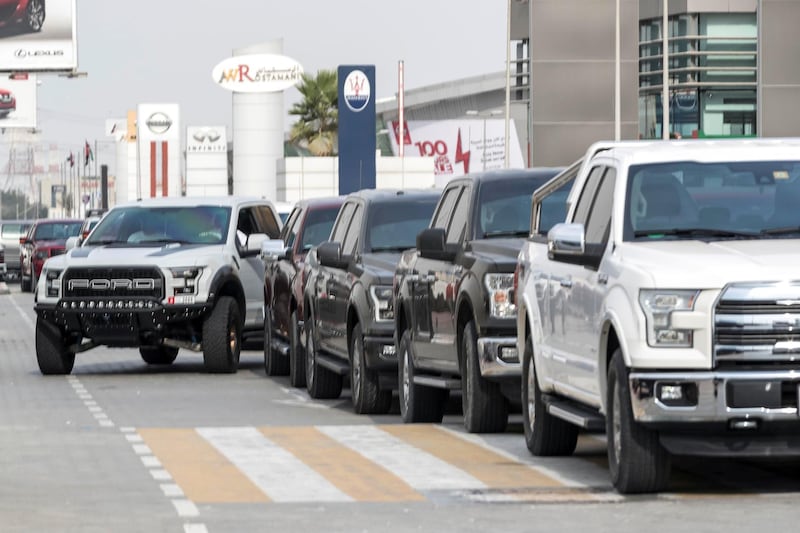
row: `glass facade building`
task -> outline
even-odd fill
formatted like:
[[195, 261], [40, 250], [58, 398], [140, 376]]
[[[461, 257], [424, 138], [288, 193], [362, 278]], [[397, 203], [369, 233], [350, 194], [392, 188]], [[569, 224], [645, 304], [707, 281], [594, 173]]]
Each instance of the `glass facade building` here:
[[[756, 12], [694, 13], [671, 14], [668, 19], [667, 69], [669, 102], [669, 131], [685, 137], [737, 137], [757, 135], [758, 36]], [[639, 137], [645, 139], [662, 138], [664, 64], [662, 18], [639, 20]]]

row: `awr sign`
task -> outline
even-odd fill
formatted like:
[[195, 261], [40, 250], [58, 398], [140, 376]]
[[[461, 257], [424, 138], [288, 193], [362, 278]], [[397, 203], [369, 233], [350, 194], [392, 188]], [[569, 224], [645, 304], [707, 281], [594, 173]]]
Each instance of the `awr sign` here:
[[303, 68], [297, 61], [286, 56], [274, 54], [249, 54], [229, 58], [216, 65], [212, 71], [212, 77], [217, 84], [231, 91], [256, 93], [263, 92], [275, 92], [284, 90], [296, 84], [301, 80], [303, 73]]

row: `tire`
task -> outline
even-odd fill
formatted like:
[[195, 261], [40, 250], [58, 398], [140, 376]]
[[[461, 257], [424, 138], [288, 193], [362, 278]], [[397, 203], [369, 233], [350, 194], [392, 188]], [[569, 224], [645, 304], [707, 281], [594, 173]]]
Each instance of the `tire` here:
[[534, 363], [532, 342], [529, 336], [526, 341], [523, 359], [521, 397], [525, 440], [528, 449], [534, 456], [564, 456], [571, 455], [576, 448], [579, 431], [578, 427], [553, 416], [547, 412], [538, 383]]
[[300, 331], [297, 310], [293, 310], [290, 319], [290, 329], [289, 376], [291, 387], [306, 387], [305, 352], [300, 339]]
[[21, 292], [30, 292], [31, 288], [31, 279], [29, 278], [26, 279], [23, 274], [20, 274], [20, 288]]
[[39, 32], [42, 28], [46, 13], [44, 0], [30, 0], [26, 9], [24, 23], [27, 28], [34, 32]]
[[387, 414], [391, 406], [392, 396], [392, 390], [381, 390], [379, 383], [379, 373], [374, 370], [367, 368], [362, 330], [360, 324], [356, 324], [351, 334], [350, 353], [350, 378], [353, 406], [356, 414]]
[[341, 394], [343, 383], [342, 376], [335, 373], [319, 365], [317, 361], [315, 331], [313, 314], [305, 321], [306, 343], [306, 387], [310, 396], [315, 399], [337, 399]]
[[35, 345], [38, 365], [41, 373], [44, 375], [67, 375], [71, 373], [74, 366], [75, 357], [75, 353], [68, 351], [66, 345], [57, 328], [37, 318]]
[[671, 467], [670, 455], [659, 443], [658, 433], [637, 424], [633, 418], [629, 383], [627, 378], [628, 372], [619, 347], [613, 354], [608, 372], [606, 427], [608, 443], [608, 460], [612, 483], [621, 494], [645, 493], [662, 491], [668, 485]]
[[204, 365], [207, 372], [212, 373], [235, 373], [238, 369], [242, 338], [242, 322], [238, 305], [235, 299], [229, 296], [221, 296], [216, 303], [211, 313], [203, 323], [203, 351]]
[[471, 433], [497, 433], [506, 431], [508, 419], [508, 408], [507, 403], [501, 392], [499, 384], [485, 379], [481, 376], [480, 371], [477, 348], [477, 334], [474, 322], [470, 320], [465, 327], [462, 339], [462, 351], [463, 357], [461, 369], [462, 377], [462, 404], [465, 429]]
[[30, 292], [35, 294], [38, 282], [34, 267], [33, 269], [32, 267], [31, 276], [31, 280], [30, 284], [29, 291]]
[[415, 373], [411, 353], [411, 331], [405, 330], [402, 335], [398, 349], [398, 391], [401, 417], [404, 423], [442, 423], [445, 408], [449, 395], [449, 391], [445, 389], [440, 389], [414, 384], [414, 377]]
[[280, 376], [287, 375], [289, 371], [289, 361], [277, 350], [273, 349], [272, 344], [273, 337], [272, 326], [272, 315], [271, 308], [267, 307], [266, 310], [264, 324], [264, 343], [263, 347], [264, 353], [264, 363], [265, 371], [268, 376]]
[[138, 349], [142, 358], [147, 364], [154, 365], [169, 365], [174, 362], [178, 354], [179, 349], [174, 347], [161, 345], [159, 346], [143, 346]]

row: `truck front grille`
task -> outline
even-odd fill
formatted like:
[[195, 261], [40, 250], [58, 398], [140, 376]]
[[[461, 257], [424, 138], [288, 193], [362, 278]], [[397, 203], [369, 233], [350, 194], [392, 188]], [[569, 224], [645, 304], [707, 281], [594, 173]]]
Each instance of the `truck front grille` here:
[[64, 298], [98, 298], [102, 299], [111, 298], [154, 298], [160, 300], [164, 298], [164, 279], [160, 271], [153, 267], [131, 267], [91, 268], [71, 268], [66, 271], [62, 279], [62, 289]]
[[715, 309], [714, 326], [714, 353], [717, 363], [729, 362], [742, 363], [777, 363], [800, 361], [800, 282], [782, 283], [746, 284], [729, 285], [722, 293]]

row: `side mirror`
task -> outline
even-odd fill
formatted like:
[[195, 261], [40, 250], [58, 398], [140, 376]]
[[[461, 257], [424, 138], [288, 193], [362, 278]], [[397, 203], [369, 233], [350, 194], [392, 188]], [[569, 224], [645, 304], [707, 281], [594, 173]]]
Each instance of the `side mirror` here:
[[77, 236], [71, 236], [66, 240], [65, 245], [65, 251], [68, 251], [79, 246], [82, 242], [82, 238]]
[[417, 248], [421, 256], [425, 258], [448, 261], [452, 261], [455, 258], [456, 252], [450, 249], [446, 243], [446, 233], [444, 229], [440, 228], [427, 228], [418, 234], [416, 240]]
[[341, 244], [337, 242], [327, 241], [320, 244], [317, 248], [317, 257], [321, 265], [332, 268], [345, 269], [349, 262], [349, 257], [341, 255]]
[[264, 260], [277, 260], [286, 255], [286, 248], [283, 241], [279, 239], [267, 239], [261, 243], [261, 258]]
[[587, 245], [585, 241], [585, 229], [583, 224], [567, 223], [558, 223], [548, 233], [548, 257], [552, 260], [581, 265], [594, 268], [598, 267], [603, 256], [603, 247], [596, 245]]
[[261, 233], [253, 233], [248, 236], [245, 249], [240, 255], [243, 257], [257, 256], [261, 251], [262, 243], [268, 239], [268, 235]]

